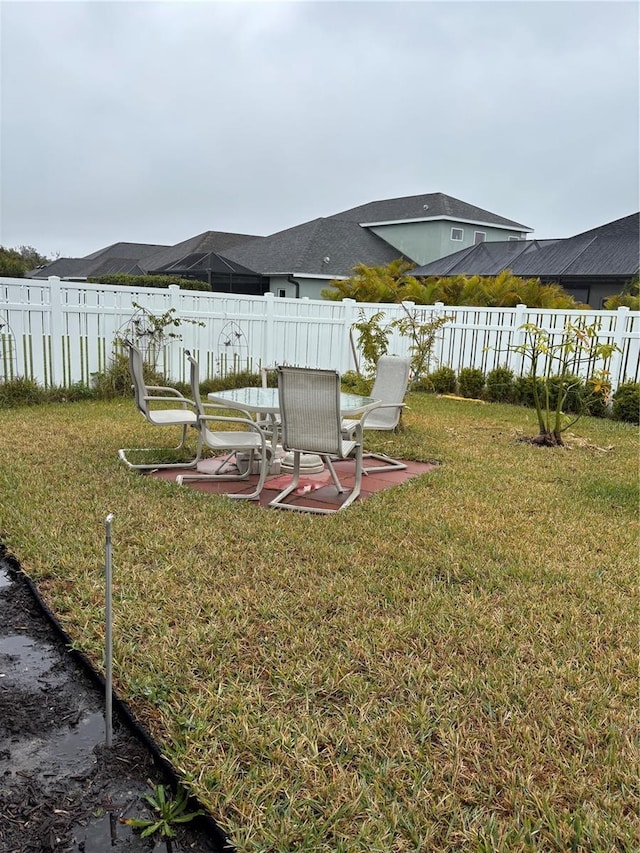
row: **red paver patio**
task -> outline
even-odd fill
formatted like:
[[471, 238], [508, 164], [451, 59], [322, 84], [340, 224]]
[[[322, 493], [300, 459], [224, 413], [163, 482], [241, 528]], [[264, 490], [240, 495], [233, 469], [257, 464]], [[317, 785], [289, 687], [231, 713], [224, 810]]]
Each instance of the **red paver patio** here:
[[[314, 475], [301, 475], [299, 493], [288, 496], [287, 501], [300, 506], [326, 508], [337, 508], [346, 500], [353, 485], [355, 462], [349, 460], [333, 462], [337, 475], [347, 491], [338, 495], [327, 471]], [[438, 466], [434, 463], [422, 463], [403, 460], [408, 467], [403, 470], [390, 470], [386, 472], [376, 472], [362, 476], [362, 485], [359, 500], [364, 500], [376, 493], [401, 484], [412, 478], [430, 472]], [[254, 475], [243, 481], [186, 481], [183, 486], [214, 495], [249, 493], [254, 490], [258, 477]], [[267, 478], [259, 500], [248, 502], [257, 506], [268, 507], [269, 502], [290, 483], [290, 474], [276, 474]], [[173, 469], [151, 472], [147, 475], [173, 482], [181, 474], [194, 473], [192, 469]]]

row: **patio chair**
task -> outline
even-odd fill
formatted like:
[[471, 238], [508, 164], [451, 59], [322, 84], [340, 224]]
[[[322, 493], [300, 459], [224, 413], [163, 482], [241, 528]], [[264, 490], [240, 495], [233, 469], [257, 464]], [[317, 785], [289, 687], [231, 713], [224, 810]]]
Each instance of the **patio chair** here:
[[[360, 420], [343, 420], [342, 425], [344, 439], [352, 438], [358, 423], [363, 431], [369, 430], [394, 431], [399, 424], [410, 373], [410, 358], [384, 355], [377, 361], [376, 375], [370, 396], [381, 402], [377, 407], [364, 414]], [[365, 474], [382, 471], [406, 469], [407, 465], [382, 453], [364, 452], [365, 463], [362, 470]], [[366, 465], [366, 459], [376, 459], [384, 464], [374, 466]]]
[[195, 456], [191, 461], [168, 463], [156, 462], [134, 463], [127, 458], [127, 454], [167, 450], [176, 451], [184, 448], [188, 427], [199, 429], [195, 403], [176, 389], [171, 387], [146, 385], [143, 374], [143, 359], [140, 351], [131, 341], [125, 341], [124, 346], [128, 352], [129, 368], [132, 380], [136, 407], [146, 420], [154, 426], [181, 427], [181, 442], [174, 448], [122, 448], [118, 450], [119, 457], [129, 468], [139, 470], [150, 470], [195, 467], [201, 457], [201, 442], [199, 437]]
[[[361, 430], [359, 424], [354, 428], [353, 437], [347, 440], [343, 439], [340, 409], [341, 378], [337, 371], [280, 366], [278, 370], [278, 381], [282, 444], [283, 450], [293, 454], [293, 467], [292, 482], [270, 502], [269, 506], [284, 509], [327, 514], [346, 508], [357, 499], [361, 491], [362, 469], [362, 453]], [[302, 506], [286, 502], [286, 498], [298, 488], [300, 477], [301, 457], [304, 453], [320, 456], [329, 469], [333, 483], [339, 494], [346, 491], [338, 479], [332, 460], [339, 459], [355, 458], [355, 482], [351, 492], [342, 505], [334, 509]]]
[[[223, 415], [222, 411], [229, 411], [222, 405], [202, 402], [199, 389], [199, 365], [189, 351], [184, 351], [190, 364], [190, 377], [191, 391], [196, 407], [200, 439], [203, 445], [217, 453], [225, 453], [224, 457], [212, 473], [199, 472], [177, 476], [176, 481], [179, 485], [189, 481], [236, 481], [247, 480], [252, 473], [254, 458], [258, 461], [258, 480], [254, 489], [251, 493], [224, 494], [228, 498], [252, 500], [259, 499], [269, 468], [266, 437], [265, 431], [253, 420], [248, 412], [235, 416]], [[233, 473], [231, 463], [235, 456], [237, 473]], [[242, 454], [246, 457], [240, 462], [237, 454]]]

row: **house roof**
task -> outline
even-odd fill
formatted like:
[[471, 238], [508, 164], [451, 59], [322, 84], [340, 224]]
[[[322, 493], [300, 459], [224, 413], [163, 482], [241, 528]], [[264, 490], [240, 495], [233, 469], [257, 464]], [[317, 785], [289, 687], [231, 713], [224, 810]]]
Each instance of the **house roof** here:
[[265, 275], [281, 273], [302, 274], [329, 277], [348, 275], [356, 264], [364, 262], [370, 265], [384, 265], [402, 256], [399, 251], [371, 232], [352, 221], [342, 221], [333, 217], [317, 219], [235, 247], [224, 252], [225, 257], [243, 264]]
[[609, 276], [632, 277], [640, 268], [640, 214], [636, 213], [570, 238], [529, 241], [510, 241], [484, 242], [421, 266], [411, 271], [412, 275], [420, 276], [443, 275], [496, 275], [505, 269], [510, 269], [515, 275], [528, 276]]
[[131, 259], [138, 259], [154, 252], [168, 247], [164, 245], [156, 244], [121, 242], [117, 242], [85, 256], [84, 259], [89, 260], [100, 258], [108, 258], [115, 257]]
[[205, 273], [230, 274], [228, 273], [254, 275], [254, 271], [249, 269], [214, 252], [195, 252], [187, 255], [154, 271], [169, 275], [174, 274]]
[[210, 252], [217, 253], [247, 241], [264, 239], [255, 235], [240, 234], [230, 232], [207, 231], [168, 247], [158, 247], [158, 251], [140, 256], [141, 266], [146, 270], [157, 270], [178, 261], [190, 254], [201, 252], [205, 253]]
[[466, 220], [521, 231], [533, 231], [530, 227], [505, 218], [442, 193], [432, 193], [370, 202], [335, 214], [329, 218], [353, 221], [362, 224], [368, 224], [448, 218], [456, 220]]

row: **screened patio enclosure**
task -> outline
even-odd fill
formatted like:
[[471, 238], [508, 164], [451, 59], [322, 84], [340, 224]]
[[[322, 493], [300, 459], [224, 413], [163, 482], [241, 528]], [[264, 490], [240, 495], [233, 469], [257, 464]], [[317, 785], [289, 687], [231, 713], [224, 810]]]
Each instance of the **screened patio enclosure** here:
[[178, 260], [149, 271], [150, 275], [177, 275], [207, 283], [211, 291], [217, 292], [256, 295], [262, 295], [269, 290], [269, 282], [268, 278], [223, 257], [217, 253], [211, 252], [197, 252], [186, 255]]

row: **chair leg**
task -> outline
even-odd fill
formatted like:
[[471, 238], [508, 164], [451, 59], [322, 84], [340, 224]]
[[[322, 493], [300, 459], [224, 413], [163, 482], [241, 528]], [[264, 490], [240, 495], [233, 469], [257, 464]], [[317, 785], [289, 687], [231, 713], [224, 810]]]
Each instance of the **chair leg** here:
[[[205, 481], [213, 482], [218, 481], [243, 481], [248, 479], [251, 473], [253, 460], [256, 451], [252, 449], [245, 474], [244, 473], [236, 475], [212, 473], [211, 474], [203, 473], [178, 475], [176, 478], [176, 483], [181, 486], [186, 482]], [[231, 494], [227, 493], [223, 496], [233, 499], [255, 500], [259, 499], [270, 466], [265, 448], [260, 454], [259, 475], [255, 490], [250, 493]], [[232, 453], [222, 461], [218, 469], [227, 462], [230, 457], [235, 454]]]
[[198, 436], [196, 455], [192, 460], [186, 462], [174, 463], [133, 463], [127, 457], [127, 453], [170, 450], [173, 451], [181, 450], [186, 444], [186, 440], [187, 426], [182, 426], [182, 437], [180, 443], [174, 447], [170, 448], [122, 448], [118, 450], [118, 455], [121, 461], [129, 468], [133, 470], [155, 470], [195, 468], [201, 459], [202, 449], [202, 442], [199, 434]]
[[330, 472], [333, 482], [339, 494], [340, 493], [344, 493], [345, 489], [340, 482], [330, 457], [326, 456], [322, 456], [325, 463]]
[[270, 507], [290, 509], [299, 509], [299, 507], [285, 503], [283, 500], [298, 488], [300, 476], [300, 459], [301, 455], [299, 451], [294, 451], [294, 460], [292, 478], [292, 482], [269, 503]]
[[[294, 452], [294, 460], [293, 481], [288, 487], [269, 503], [270, 507], [317, 514], [333, 514], [342, 510], [354, 502], [360, 496], [363, 470], [362, 465], [362, 448], [360, 444], [356, 450], [355, 456], [356, 468], [354, 486], [350, 494], [341, 506], [335, 509], [328, 509], [317, 507], [309, 507], [287, 503], [283, 500], [296, 490], [299, 482], [300, 464], [300, 452]], [[330, 458], [323, 455], [323, 457], [332, 475], [333, 482], [339, 494], [347, 490], [340, 483]]]
[[367, 453], [363, 454], [365, 459], [376, 459], [386, 464], [375, 466], [369, 466], [363, 467], [363, 473], [366, 475], [375, 472], [381, 472], [393, 470], [405, 470], [407, 465], [384, 454]]

